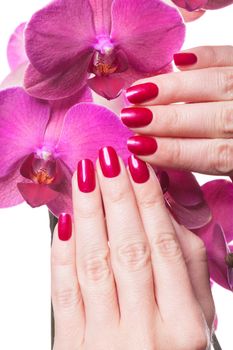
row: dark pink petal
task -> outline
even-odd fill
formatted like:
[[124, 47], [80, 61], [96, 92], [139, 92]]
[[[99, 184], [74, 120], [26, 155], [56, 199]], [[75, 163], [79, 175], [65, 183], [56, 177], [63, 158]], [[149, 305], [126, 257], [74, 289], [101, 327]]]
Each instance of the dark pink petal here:
[[96, 76], [92, 78], [87, 80], [88, 85], [93, 91], [109, 100], [114, 99], [119, 96], [125, 86], [125, 82], [124, 79], [120, 78], [120, 74], [118, 74], [118, 79], [113, 73], [112, 75], [106, 76]]
[[50, 188], [48, 185], [41, 185], [33, 183], [18, 183], [17, 186], [19, 191], [26, 202], [32, 207], [38, 207], [42, 205], [44, 205], [57, 198], [59, 193]]
[[58, 143], [57, 151], [59, 158], [69, 167], [72, 172], [76, 169], [77, 163], [80, 159], [87, 158], [92, 159], [94, 162], [98, 156], [98, 151], [101, 147], [109, 145], [114, 147], [122, 158], [126, 161], [129, 154], [126, 144], [127, 138], [133, 134], [125, 127], [124, 127], [119, 119], [119, 117], [104, 107], [88, 103], [82, 103], [75, 106], [68, 111], [65, 121], [59, 144]]
[[179, 51], [183, 43], [184, 38], [185, 28], [180, 15], [176, 9], [169, 6], [159, 0], [114, 0], [112, 7], [112, 29], [111, 33], [112, 41], [116, 43], [126, 54], [130, 63], [136, 70], [144, 72], [154, 72], [159, 70], [172, 61], [174, 52]]
[[26, 90], [30, 95], [43, 99], [49, 100], [53, 100], [62, 99], [68, 97], [77, 93], [81, 89], [85, 86], [87, 77], [87, 71], [91, 60], [92, 54], [86, 54], [82, 56], [80, 55], [75, 64], [66, 69], [62, 69], [57, 73], [48, 75], [39, 73], [32, 65], [29, 65], [25, 73], [24, 81], [24, 85]]
[[92, 9], [88, 0], [76, 1], [78, 0], [55, 0], [47, 6], [34, 14], [29, 22], [25, 33], [26, 41], [26, 51], [30, 61], [35, 68], [41, 73], [47, 74], [50, 73], [57, 73], [61, 71], [69, 70], [71, 66], [76, 66], [77, 70], [76, 62], [80, 61], [79, 56], [86, 57], [87, 52], [90, 52], [95, 42], [95, 33], [93, 23], [93, 16]]
[[111, 8], [113, 0], [89, 0], [90, 3], [92, 7], [95, 26], [95, 31], [97, 35], [104, 35], [102, 34], [108, 35], [110, 34], [111, 26]]
[[209, 10], [219, 9], [230, 5], [233, 4], [233, 1], [231, 0], [208, 0], [206, 6], [205, 4], [205, 9], [211, 9]]
[[168, 189], [169, 193], [176, 202], [183, 206], [187, 206], [188, 207], [197, 205], [203, 202], [203, 194], [201, 188], [196, 179], [194, 175], [190, 172], [176, 170], [168, 169], [166, 171], [169, 177], [169, 187]]
[[24, 35], [24, 31], [26, 24], [27, 23], [21, 23], [15, 30], [13, 34], [12, 34], [8, 43], [7, 52], [7, 56], [9, 65], [12, 71], [13, 71], [18, 68], [18, 67], [24, 63], [28, 62], [28, 60], [25, 49]]
[[42, 145], [45, 129], [49, 119], [50, 113], [50, 108], [48, 104], [42, 101], [37, 100], [29, 96], [20, 88], [12, 88], [6, 90], [0, 91], [0, 147], [1, 153], [0, 172], [0, 176], [3, 177], [17, 168], [19, 160], [28, 155], [34, 152], [37, 147]]
[[186, 207], [182, 206], [174, 201], [170, 198], [168, 193], [165, 193], [165, 198], [172, 213], [179, 223], [189, 229], [192, 230], [200, 228], [206, 225], [211, 219], [211, 213], [206, 203], [204, 202], [196, 206], [190, 207]]
[[226, 237], [227, 242], [231, 242], [233, 239], [233, 183], [229, 181], [225, 180], [219, 180], [221, 179], [208, 182], [202, 186], [202, 190], [204, 194], [204, 197], [209, 206], [213, 216], [214, 222], [218, 222], [222, 227]]
[[14, 170], [10, 173], [4, 177], [0, 177], [0, 208], [5, 208], [17, 205], [23, 202], [24, 200], [17, 188], [17, 183], [22, 181], [24, 180], [19, 171], [20, 161], [19, 163]]
[[201, 8], [204, 8], [208, 1], [209, 0], [172, 0], [176, 5], [185, 9], [189, 11], [194, 11]]

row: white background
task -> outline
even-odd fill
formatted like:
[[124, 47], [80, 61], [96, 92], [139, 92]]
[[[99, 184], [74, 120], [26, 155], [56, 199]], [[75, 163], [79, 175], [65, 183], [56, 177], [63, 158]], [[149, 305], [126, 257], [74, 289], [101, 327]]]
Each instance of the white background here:
[[[13, 208], [0, 210], [0, 349], [9, 350], [21, 349], [28, 350], [50, 350], [50, 237], [48, 217], [46, 208], [32, 209], [25, 204]], [[209, 12], [196, 22], [188, 25], [185, 48], [202, 45], [216, 45], [232, 44], [233, 28], [232, 24], [233, 14], [233, 6], [221, 10]], [[0, 7], [0, 81], [6, 76], [9, 70], [6, 58], [6, 47], [8, 38], [18, 24], [29, 19], [32, 13], [47, 3], [47, 0], [1, 0]], [[218, 334], [223, 350], [232, 350], [232, 329], [233, 299], [232, 294], [215, 285], [213, 289], [219, 321]], [[204, 176], [198, 176], [202, 184], [208, 179]]]

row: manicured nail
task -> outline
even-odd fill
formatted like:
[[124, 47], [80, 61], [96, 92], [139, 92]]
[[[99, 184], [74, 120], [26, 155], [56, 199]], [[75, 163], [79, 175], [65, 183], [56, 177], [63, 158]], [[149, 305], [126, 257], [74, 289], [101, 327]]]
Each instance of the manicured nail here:
[[71, 238], [72, 234], [72, 222], [71, 217], [69, 214], [63, 213], [61, 214], [60, 214], [58, 222], [58, 235], [59, 239], [63, 241], [67, 241]]
[[155, 98], [158, 96], [159, 90], [158, 86], [156, 84], [152, 83], [143, 83], [145, 84], [141, 84], [133, 86], [127, 89], [126, 94], [126, 96], [129, 102], [133, 104], [139, 104]]
[[153, 118], [153, 113], [147, 108], [126, 108], [122, 109], [120, 117], [121, 117], [121, 121], [128, 127], [130, 128], [134, 128], [143, 127], [151, 123], [151, 122]]
[[144, 183], [149, 179], [150, 175], [149, 170], [147, 164], [133, 155], [128, 158], [128, 160], [129, 170], [132, 177], [135, 182], [139, 184]]
[[118, 157], [116, 152], [112, 147], [108, 146], [101, 149], [100, 148], [99, 155], [99, 160], [102, 171], [104, 176], [108, 178], [112, 178], [118, 176], [120, 173], [120, 165]]
[[194, 53], [190, 53], [189, 52], [185, 53], [180, 53], [174, 54], [174, 63], [178, 66], [185, 66], [192, 65], [196, 63], [197, 63], [197, 57]]
[[143, 136], [139, 135], [141, 136], [135, 136], [131, 137], [128, 139], [127, 144], [129, 151], [137, 155], [150, 155], [156, 152], [157, 148], [158, 148], [157, 143], [155, 139], [151, 137]]
[[88, 193], [94, 191], [96, 185], [95, 172], [94, 166], [92, 161], [88, 159], [85, 159], [78, 162], [77, 170], [77, 174], [78, 186], [81, 192]]

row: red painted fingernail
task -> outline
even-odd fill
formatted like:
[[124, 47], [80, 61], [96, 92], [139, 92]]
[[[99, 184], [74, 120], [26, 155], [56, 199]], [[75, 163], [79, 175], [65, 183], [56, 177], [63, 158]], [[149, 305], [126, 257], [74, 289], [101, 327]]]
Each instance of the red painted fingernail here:
[[128, 162], [129, 168], [130, 173], [134, 181], [139, 184], [144, 183], [149, 179], [150, 175], [149, 170], [147, 164], [133, 155], [132, 156], [128, 158]]
[[126, 90], [126, 96], [129, 102], [133, 104], [137, 104], [142, 103], [155, 98], [158, 96], [159, 90], [158, 86], [156, 84], [152, 83], [146, 83], [137, 85], [131, 87]]
[[151, 123], [151, 122], [153, 118], [153, 113], [147, 108], [126, 108], [122, 109], [121, 114], [120, 116], [122, 121], [126, 126], [130, 128], [134, 128], [143, 127]]
[[158, 148], [157, 143], [155, 139], [151, 137], [143, 136], [139, 135], [141, 136], [135, 136], [131, 137], [128, 139], [127, 144], [129, 151], [137, 155], [150, 155], [156, 152], [157, 148]]
[[190, 53], [186, 52], [188, 53], [180, 53], [174, 54], [173, 59], [174, 57], [174, 63], [178, 66], [183, 66], [192, 65], [196, 63], [197, 63], [197, 57], [194, 53]]
[[81, 192], [88, 193], [94, 191], [96, 184], [95, 173], [94, 166], [92, 161], [88, 159], [85, 159], [78, 162], [77, 170], [77, 174], [78, 186]]
[[112, 147], [108, 146], [101, 149], [100, 148], [99, 155], [99, 160], [102, 171], [105, 177], [110, 178], [112, 178], [118, 176], [120, 173], [120, 165], [118, 157], [116, 152]]
[[71, 217], [69, 214], [63, 213], [61, 214], [60, 214], [58, 222], [58, 235], [59, 239], [63, 241], [67, 241], [71, 238], [72, 234], [72, 222]]

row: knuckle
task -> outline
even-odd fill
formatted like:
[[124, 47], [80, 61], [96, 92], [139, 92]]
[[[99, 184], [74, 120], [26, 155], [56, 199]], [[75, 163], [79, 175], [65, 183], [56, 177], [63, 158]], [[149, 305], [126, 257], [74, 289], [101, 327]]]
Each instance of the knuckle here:
[[223, 137], [232, 137], [233, 133], [233, 103], [224, 103], [221, 110], [219, 119], [218, 116], [216, 116], [217, 120], [219, 120], [219, 130]]
[[[194, 334], [190, 334], [190, 332], [184, 333], [183, 336], [178, 339], [175, 340], [175, 349], [180, 350], [206, 350], [209, 342], [208, 343], [208, 338], [206, 333], [203, 329], [203, 331], [196, 331], [196, 329]], [[189, 340], [192, 339], [191, 341]]]
[[168, 259], [175, 260], [179, 260], [182, 256], [181, 248], [180, 247], [177, 239], [174, 233], [172, 232], [161, 232], [156, 234], [156, 237], [152, 240], [151, 244], [152, 254], [158, 254]]
[[107, 196], [109, 201], [114, 204], [120, 204], [128, 199], [130, 195], [130, 187], [128, 186], [123, 186], [122, 183], [118, 183], [118, 182], [108, 189], [108, 193], [105, 195]]
[[219, 84], [221, 88], [222, 94], [223, 92], [223, 97], [228, 100], [232, 100], [233, 98], [233, 70], [228, 68], [227, 69], [223, 69], [219, 71]]
[[162, 195], [163, 194], [158, 194], [153, 191], [150, 192], [152, 193], [147, 193], [147, 194], [138, 199], [138, 206], [142, 208], [143, 209], [148, 209], [152, 208], [156, 205], [158, 204], [162, 204], [164, 203], [164, 199]]
[[55, 306], [61, 309], [74, 309], [76, 305], [80, 302], [81, 298], [80, 294], [78, 293], [78, 289], [76, 285], [59, 290], [57, 290], [53, 291], [53, 295], [52, 297], [54, 306]]
[[117, 250], [119, 261], [122, 264], [132, 271], [139, 270], [147, 265], [147, 264], [149, 260], [150, 253], [149, 252], [149, 248], [146, 242], [132, 242], [130, 243], [125, 243], [119, 246]]
[[92, 250], [94, 251], [88, 253], [83, 259], [83, 262], [85, 274], [86, 277], [89, 281], [98, 282], [104, 281], [109, 275], [110, 274], [109, 259], [109, 251], [105, 250], [99, 251], [101, 250]]
[[97, 204], [91, 203], [91, 201], [89, 201], [85, 203], [82, 203], [82, 205], [79, 205], [78, 210], [78, 218], [81, 219], [89, 219], [97, 217], [102, 211], [102, 207]]
[[233, 144], [232, 140], [219, 140], [218, 142], [213, 144], [211, 148], [209, 153], [210, 157], [210, 168], [213, 170], [214, 174], [222, 175], [226, 175], [231, 173], [233, 169]]

